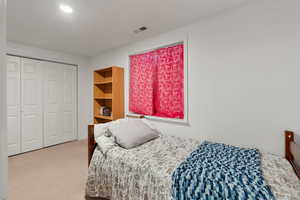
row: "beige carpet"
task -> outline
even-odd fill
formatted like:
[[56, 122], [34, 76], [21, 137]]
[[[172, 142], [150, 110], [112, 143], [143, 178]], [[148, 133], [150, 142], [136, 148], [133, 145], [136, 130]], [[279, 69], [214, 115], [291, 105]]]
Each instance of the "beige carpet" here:
[[88, 163], [87, 162], [87, 141], [77, 141], [59, 145], [44, 149], [15, 156], [9, 158], [9, 200], [84, 200], [85, 190], [85, 184], [87, 176]]

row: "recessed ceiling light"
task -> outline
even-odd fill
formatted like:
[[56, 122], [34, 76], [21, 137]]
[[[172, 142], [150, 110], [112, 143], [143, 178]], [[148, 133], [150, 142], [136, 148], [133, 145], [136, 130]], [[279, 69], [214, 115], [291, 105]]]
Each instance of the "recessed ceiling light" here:
[[72, 13], [73, 12], [73, 8], [68, 5], [64, 4], [60, 4], [60, 10], [66, 13]]

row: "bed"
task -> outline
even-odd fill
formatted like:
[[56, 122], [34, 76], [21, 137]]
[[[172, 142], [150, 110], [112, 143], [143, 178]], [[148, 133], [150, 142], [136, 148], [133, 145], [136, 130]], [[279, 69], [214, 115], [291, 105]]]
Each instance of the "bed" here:
[[[117, 146], [112, 149], [104, 156], [99, 150], [95, 142], [93, 132], [94, 128], [92, 124], [89, 127], [89, 168], [86, 192], [86, 199], [93, 199], [136, 200], [171, 200], [171, 178], [172, 174], [178, 165], [186, 159], [186, 157], [203, 141], [192, 139], [185, 139], [171, 136], [163, 135], [157, 139], [153, 140], [133, 149], [127, 150]], [[293, 200], [300, 199], [300, 173], [299, 169], [300, 163], [299, 161], [300, 151], [299, 145], [294, 142], [294, 133], [290, 131], [285, 131], [285, 137], [286, 159], [270, 154], [262, 153], [262, 170], [265, 179], [277, 200]]]

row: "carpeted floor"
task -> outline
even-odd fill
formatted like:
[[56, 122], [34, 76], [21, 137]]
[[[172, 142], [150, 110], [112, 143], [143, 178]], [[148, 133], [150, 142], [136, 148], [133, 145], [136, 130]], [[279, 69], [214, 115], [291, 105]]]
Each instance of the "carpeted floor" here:
[[87, 160], [88, 156], [87, 151], [87, 141], [76, 141], [55, 146], [40, 150], [19, 155], [9, 158], [9, 200], [84, 200], [85, 190], [85, 184], [87, 176], [88, 165]]

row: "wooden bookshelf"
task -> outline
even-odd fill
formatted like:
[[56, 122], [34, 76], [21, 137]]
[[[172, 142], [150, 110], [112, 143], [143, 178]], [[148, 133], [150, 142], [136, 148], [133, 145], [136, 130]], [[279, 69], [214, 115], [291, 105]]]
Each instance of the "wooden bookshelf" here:
[[[123, 68], [115, 66], [97, 70], [94, 71], [94, 80], [93, 84], [94, 90], [94, 96], [93, 100], [94, 110], [94, 122], [95, 124], [108, 122], [114, 120], [121, 119], [119, 118], [124, 118], [124, 72]], [[111, 111], [111, 116], [106, 116], [100, 115], [100, 107], [102, 106], [109, 107]]]

